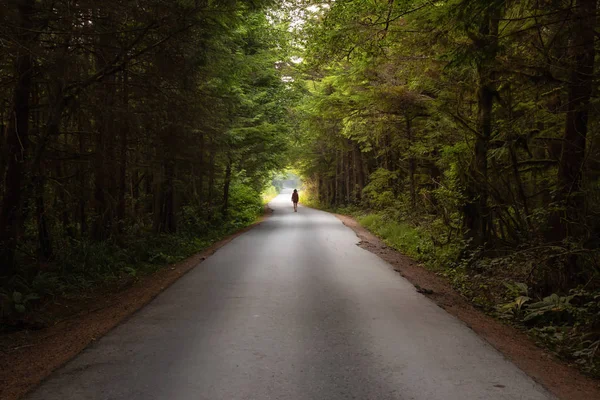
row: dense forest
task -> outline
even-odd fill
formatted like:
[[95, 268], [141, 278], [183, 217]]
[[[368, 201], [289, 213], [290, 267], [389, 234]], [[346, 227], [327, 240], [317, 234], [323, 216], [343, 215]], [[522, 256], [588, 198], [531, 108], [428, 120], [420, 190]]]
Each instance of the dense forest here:
[[161, 265], [191, 254], [214, 239], [253, 222], [263, 209], [260, 195], [274, 172], [285, 166], [289, 129], [286, 111], [293, 98], [279, 68], [287, 47], [275, 17], [268, 19], [267, 1], [143, 0], [137, 2], [72, 0], [5, 0], [0, 3], [0, 174], [0, 276], [2, 280], [2, 315], [17, 316], [41, 297], [85, 288], [127, 274], [136, 274], [141, 264]]
[[355, 1], [332, 1], [312, 8], [312, 16], [300, 35], [306, 48], [301, 70], [309, 93], [295, 111], [302, 134], [297, 161], [307, 182], [310, 202], [326, 208], [343, 208], [392, 244], [445, 275], [473, 302], [492, 311], [497, 304], [500, 315], [539, 330], [538, 337], [554, 346], [569, 346], [568, 353], [598, 373], [600, 312], [599, 295], [600, 251], [600, 124], [598, 112], [596, 50], [599, 43], [596, 0], [556, 1], [546, 0]]
[[45, 298], [83, 290], [156, 268], [199, 251], [212, 241], [252, 223], [263, 210], [261, 194], [278, 174], [290, 166], [305, 182], [301, 203], [349, 213], [392, 245], [444, 275], [472, 302], [533, 332], [541, 342], [582, 365], [587, 372], [600, 375], [600, 127], [597, 91], [598, 4], [593, 0], [328, 0], [140, 0], [135, 2], [76, 0], [0, 0], [0, 281], [1, 317], [12, 326]]

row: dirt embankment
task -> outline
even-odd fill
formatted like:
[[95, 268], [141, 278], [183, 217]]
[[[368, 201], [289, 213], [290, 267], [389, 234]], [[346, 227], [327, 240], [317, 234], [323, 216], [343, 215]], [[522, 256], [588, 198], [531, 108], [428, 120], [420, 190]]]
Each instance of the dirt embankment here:
[[77, 305], [78, 312], [74, 314], [66, 308], [74, 306], [59, 300], [53, 306], [54, 317], [61, 321], [50, 327], [36, 331], [24, 331], [0, 336], [0, 400], [18, 400], [35, 387], [52, 372], [82, 351], [91, 343], [104, 335], [149, 302], [178, 279], [220, 248], [235, 238], [263, 221], [272, 212], [268, 208], [265, 216], [256, 223], [214, 244], [202, 252], [176, 264], [171, 265], [152, 275], [144, 277], [130, 286], [116, 293], [96, 292], [82, 304]]
[[448, 281], [419, 265], [414, 261], [388, 246], [351, 217], [335, 214], [341, 221], [355, 232], [360, 239], [359, 246], [375, 254], [393, 266], [395, 270], [412, 283], [421, 292], [448, 312], [462, 321], [475, 332], [502, 353], [522, 370], [560, 399], [567, 400], [589, 400], [600, 399], [600, 383], [583, 375], [573, 367], [567, 365], [537, 346], [526, 334], [491, 317], [478, 310], [455, 290], [451, 286]]

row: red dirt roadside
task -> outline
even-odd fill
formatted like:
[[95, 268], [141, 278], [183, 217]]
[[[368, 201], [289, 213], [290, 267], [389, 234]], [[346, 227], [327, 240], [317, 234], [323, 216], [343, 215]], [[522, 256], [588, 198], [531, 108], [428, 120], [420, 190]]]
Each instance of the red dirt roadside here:
[[202, 252], [183, 261], [165, 268], [156, 273], [141, 279], [128, 288], [117, 293], [97, 293], [85, 305], [77, 307], [82, 311], [50, 327], [37, 331], [24, 331], [0, 336], [0, 400], [18, 400], [34, 388], [53, 371], [74, 357], [94, 341], [100, 338], [149, 302], [173, 283], [223, 246], [238, 236], [264, 221], [272, 211], [268, 208], [266, 214], [256, 223], [214, 244]]
[[502, 323], [478, 310], [451, 287], [450, 283], [434, 273], [425, 269], [413, 260], [384, 244], [381, 240], [359, 224], [356, 220], [348, 216], [336, 214], [336, 217], [353, 230], [361, 240], [358, 245], [375, 254], [393, 266], [395, 270], [417, 287], [433, 291], [426, 295], [442, 308], [462, 321], [475, 332], [536, 381], [542, 385], [561, 400], [591, 400], [600, 399], [600, 383], [583, 375], [576, 369], [567, 365], [537, 346], [527, 335], [517, 329]]

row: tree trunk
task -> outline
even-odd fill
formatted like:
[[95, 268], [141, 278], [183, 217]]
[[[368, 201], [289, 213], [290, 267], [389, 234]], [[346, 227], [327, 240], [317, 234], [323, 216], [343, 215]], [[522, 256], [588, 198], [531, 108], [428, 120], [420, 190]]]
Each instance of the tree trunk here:
[[358, 196], [360, 201], [362, 198], [362, 191], [366, 184], [366, 179], [365, 168], [369, 168], [364, 165], [366, 164], [360, 147], [356, 144], [355, 151], [357, 153], [358, 167]]
[[123, 72], [123, 83], [122, 87], [123, 93], [123, 117], [121, 121], [122, 126], [120, 132], [119, 170], [118, 193], [116, 215], [119, 234], [123, 231], [126, 207], [125, 197], [126, 193], [127, 169], [127, 151], [129, 127], [129, 102], [128, 79], [127, 69], [125, 68]]
[[332, 205], [336, 205], [338, 204], [339, 194], [339, 152], [340, 151], [336, 150], [335, 157], [335, 171], [334, 190], [332, 202], [331, 201]]
[[164, 206], [163, 210], [164, 232], [171, 233], [175, 233], [177, 228], [176, 221], [175, 187], [175, 161], [174, 158], [168, 160], [165, 166], [165, 184], [164, 191], [165, 195], [164, 200]]
[[[558, 185], [556, 201], [564, 207], [564, 212], [554, 212], [550, 219], [553, 230], [547, 234], [548, 238], [554, 241], [561, 241], [572, 235], [578, 235], [584, 228], [581, 224], [585, 215], [585, 198], [582, 188], [582, 179], [585, 157], [591, 94], [594, 85], [595, 35], [595, 24], [597, 16], [597, 0], [578, 0], [574, 9], [572, 21], [572, 34], [569, 51], [572, 63], [571, 76], [568, 89], [567, 113], [558, 172]], [[581, 267], [577, 261], [577, 255], [570, 255], [566, 260], [564, 269], [559, 272], [561, 276], [547, 279], [561, 288], [571, 287], [580, 282]]]
[[39, 254], [39, 263], [47, 263], [52, 257], [52, 248], [51, 241], [47, 225], [44, 197], [44, 179], [40, 173], [34, 182], [36, 194], [36, 217], [38, 232]]
[[492, 131], [492, 117], [495, 88], [495, 76], [494, 69], [498, 47], [499, 10], [490, 6], [484, 16], [479, 29], [479, 41], [477, 50], [481, 58], [477, 65], [478, 83], [478, 101], [477, 136], [475, 144], [474, 155], [468, 175], [466, 189], [467, 201], [463, 208], [464, 224], [466, 231], [466, 238], [471, 240], [471, 245], [476, 247], [485, 245], [489, 241], [490, 215], [487, 204], [488, 200], [488, 149]]
[[351, 152], [350, 152], [346, 150], [344, 153], [346, 157], [345, 181], [346, 191], [346, 204], [350, 204], [351, 202], [351, 171], [352, 167], [351, 158]]
[[[410, 196], [411, 208], [414, 210], [416, 206], [416, 185], [415, 178], [416, 166], [416, 162], [411, 149], [411, 153], [409, 157], [409, 176], [410, 192]], [[406, 126], [406, 130], [407, 136], [409, 143], [409, 147], [412, 147], [413, 141], [411, 121], [410, 117], [407, 115], [405, 118]]]
[[[82, 168], [77, 168], [76, 176], [79, 184], [79, 201], [78, 199], [80, 237], [84, 237], [87, 233], [88, 229], [87, 222], [86, 203], [87, 195], [87, 185], [86, 176]], [[85, 143], [83, 134], [79, 134], [79, 153], [84, 155], [85, 149]]]
[[[107, 239], [115, 228], [115, 209], [114, 204], [118, 197], [116, 183], [118, 176], [115, 153], [116, 143], [115, 103], [116, 91], [116, 83], [115, 75], [110, 75], [98, 86], [97, 95], [99, 99], [104, 99], [97, 115], [97, 127], [95, 149], [96, 154], [95, 159], [94, 203], [95, 217], [92, 233], [93, 239], [99, 241]], [[115, 40], [109, 23], [111, 18], [110, 14], [103, 18], [97, 17], [106, 24], [99, 26], [100, 32], [96, 52], [96, 62], [99, 69], [104, 68], [109, 60], [113, 59], [115, 51], [114, 44]]]
[[558, 173], [558, 200], [565, 203], [565, 212], [563, 218], [556, 218], [555, 228], [558, 239], [564, 239], [570, 234], [569, 230], [576, 226], [582, 215], [585, 205], [582, 190], [582, 172], [586, 149], [586, 139], [588, 128], [588, 118], [590, 107], [590, 100], [594, 83], [594, 69], [595, 49], [594, 45], [596, 14], [596, 0], [578, 0], [573, 15], [573, 31], [569, 51], [573, 63], [568, 91], [567, 114]]
[[0, 271], [2, 275], [10, 273], [14, 267], [14, 258], [19, 232], [23, 223], [21, 216], [22, 202], [22, 188], [25, 167], [29, 145], [29, 130], [30, 96], [32, 83], [33, 59], [31, 51], [35, 35], [33, 31], [33, 16], [35, 12], [35, 0], [22, 0], [17, 3], [21, 41], [18, 45], [17, 50], [15, 76], [16, 84], [13, 96], [13, 114], [10, 118], [6, 141], [7, 152], [9, 156], [6, 163], [4, 196], [0, 208]]
[[229, 200], [229, 192], [231, 180], [232, 170], [232, 164], [231, 157], [229, 157], [225, 173], [225, 178], [223, 192], [223, 200], [222, 213], [225, 218], [228, 214]]
[[354, 142], [350, 141], [352, 158], [353, 171], [352, 176], [352, 199], [353, 203], [357, 203], [360, 199], [358, 187], [358, 161], [356, 151], [356, 147]]
[[106, 215], [107, 211], [105, 191], [106, 189], [106, 183], [104, 163], [104, 150], [105, 146], [104, 141], [104, 136], [102, 131], [96, 132], [95, 149], [95, 155], [94, 159], [95, 163], [94, 174], [94, 218], [91, 235], [93, 240], [100, 241], [106, 238]]
[[[518, 166], [518, 161], [516, 151], [516, 143], [511, 143], [509, 151], [510, 151], [511, 162], [517, 190], [518, 195], [523, 207], [524, 215], [525, 213], [524, 220], [525, 224], [529, 227], [529, 215], [530, 215], [529, 211], [528, 202], [524, 186]], [[515, 209], [517, 209], [517, 205], [515, 203]]]
[[176, 165], [175, 150], [177, 146], [175, 133], [172, 126], [171, 129], [164, 129], [161, 140], [163, 151], [163, 161], [162, 176], [156, 188], [155, 195], [158, 200], [158, 214], [155, 218], [155, 232], [160, 233], [175, 233], [177, 228], [176, 219], [175, 189], [176, 169]]
[[208, 196], [208, 200], [209, 204], [212, 204], [214, 195], [215, 179], [215, 167], [216, 147], [211, 137], [210, 143], [209, 166]]
[[[205, 169], [204, 160], [204, 154], [205, 148], [204, 139], [204, 135], [205, 134], [201, 133], [199, 139], [200, 143], [199, 146], [198, 163], [200, 167], [197, 178], [198, 194], [197, 193], [198, 198], [194, 199], [197, 203], [201, 204], [204, 198], [204, 167]], [[192, 179], [196, 179], [195, 175]]]
[[[8, 127], [3, 119], [4, 116], [3, 113], [0, 113], [0, 173], [3, 175], [5, 171], [7, 159], [9, 155], [7, 152], [7, 135]], [[3, 187], [0, 191], [0, 197], [3, 196]]]

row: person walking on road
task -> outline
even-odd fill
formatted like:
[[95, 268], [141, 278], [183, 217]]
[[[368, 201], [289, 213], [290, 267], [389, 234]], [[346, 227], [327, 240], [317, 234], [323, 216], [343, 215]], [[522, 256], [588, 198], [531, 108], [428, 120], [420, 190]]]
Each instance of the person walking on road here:
[[297, 208], [299, 200], [299, 196], [297, 191], [298, 190], [294, 189], [291, 200], [292, 200], [294, 209], [294, 212], [297, 212]]

